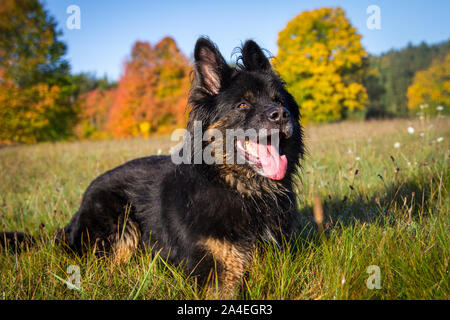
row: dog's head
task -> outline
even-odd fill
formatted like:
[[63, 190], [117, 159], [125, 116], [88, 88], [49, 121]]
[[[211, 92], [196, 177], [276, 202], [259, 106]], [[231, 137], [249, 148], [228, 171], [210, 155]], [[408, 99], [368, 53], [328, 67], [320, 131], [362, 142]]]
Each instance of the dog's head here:
[[192, 87], [189, 99], [190, 111], [188, 123], [188, 130], [193, 133], [195, 124], [200, 122], [205, 138], [202, 149], [208, 146], [214, 146], [212, 153], [217, 160], [224, 159], [220, 168], [237, 172], [242, 176], [257, 176], [275, 181], [290, 180], [290, 175], [294, 172], [303, 153], [302, 129], [299, 123], [299, 108], [295, 101], [285, 88], [284, 83], [272, 68], [270, 62], [261, 49], [253, 40], [246, 41], [241, 50], [241, 54], [235, 67], [229, 66], [215, 45], [207, 38], [200, 38], [196, 43], [194, 55], [195, 61]]

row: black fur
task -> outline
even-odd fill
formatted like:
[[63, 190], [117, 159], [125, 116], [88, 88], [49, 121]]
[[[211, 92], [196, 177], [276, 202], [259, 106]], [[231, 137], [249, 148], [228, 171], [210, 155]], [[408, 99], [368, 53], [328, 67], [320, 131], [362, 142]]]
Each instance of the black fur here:
[[[292, 233], [297, 213], [295, 195], [292, 189], [292, 176], [296, 171], [303, 153], [302, 131], [299, 121], [299, 108], [291, 95], [287, 92], [281, 79], [272, 69], [269, 61], [255, 42], [247, 41], [241, 50], [240, 64], [233, 68], [228, 65], [214, 44], [206, 38], [200, 38], [196, 44], [192, 87], [189, 98], [190, 110], [188, 130], [193, 131], [193, 121], [202, 120], [204, 130], [216, 123], [220, 131], [229, 128], [271, 128], [279, 125], [268, 122], [265, 113], [268, 108], [282, 105], [290, 114], [290, 121], [279, 130], [285, 134], [280, 143], [281, 152], [288, 158], [287, 174], [282, 180], [274, 181], [258, 174], [248, 165], [225, 164], [221, 165], [193, 164], [174, 165], [169, 156], [154, 156], [133, 160], [103, 174], [93, 181], [84, 194], [80, 208], [74, 215], [68, 225], [58, 232], [58, 236], [77, 252], [82, 252], [86, 244], [97, 244], [110, 251], [114, 237], [128, 221], [136, 223], [140, 231], [139, 248], [161, 251], [161, 256], [176, 264], [182, 263], [188, 272], [205, 281], [214, 265], [215, 254], [201, 243], [206, 239], [214, 239], [221, 243], [228, 243], [240, 253], [249, 253], [262, 238], [278, 243]], [[218, 264], [219, 271], [230, 270], [224, 257]], [[244, 100], [250, 107], [243, 111], [235, 107]], [[12, 235], [3, 233], [3, 237]]]

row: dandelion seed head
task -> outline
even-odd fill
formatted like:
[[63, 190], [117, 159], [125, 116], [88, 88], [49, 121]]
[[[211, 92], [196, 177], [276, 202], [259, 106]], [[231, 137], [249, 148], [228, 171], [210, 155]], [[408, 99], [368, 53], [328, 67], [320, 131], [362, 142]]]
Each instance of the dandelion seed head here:
[[407, 129], [408, 133], [413, 134], [415, 131], [413, 127], [411, 126], [410, 125]]
[[394, 148], [400, 148], [401, 145], [400, 142], [395, 142], [394, 144]]

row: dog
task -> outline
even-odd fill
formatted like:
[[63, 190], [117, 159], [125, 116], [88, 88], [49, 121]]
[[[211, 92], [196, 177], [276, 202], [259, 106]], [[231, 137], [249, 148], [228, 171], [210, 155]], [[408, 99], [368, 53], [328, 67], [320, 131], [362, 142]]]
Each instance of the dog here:
[[[205, 37], [200, 37], [196, 43], [194, 54], [194, 65], [188, 103], [190, 109], [185, 137], [195, 135], [196, 123], [201, 123], [201, 135], [215, 129], [215, 138], [183, 145], [179, 154], [186, 160], [175, 164], [172, 156], [153, 156], [132, 160], [101, 175], [91, 182], [83, 195], [81, 205], [68, 224], [56, 233], [56, 238], [78, 253], [92, 246], [111, 253], [115, 261], [124, 262], [138, 249], [148, 250], [165, 258], [172, 264], [182, 265], [188, 274], [196, 278], [198, 282], [212, 287], [217, 282], [220, 296], [229, 298], [237, 289], [255, 250], [262, 240], [279, 245], [294, 234], [297, 216], [293, 179], [300, 166], [304, 151], [303, 137], [299, 107], [259, 46], [252, 40], [246, 41], [240, 49], [240, 55], [235, 66], [228, 65], [215, 44]], [[227, 139], [227, 144], [222, 137], [231, 129], [268, 131], [273, 130], [278, 133], [278, 137], [264, 136]], [[17, 245], [23, 241], [33, 242], [31, 236], [14, 232], [4, 232], [0, 235], [4, 246], [8, 243]], [[195, 157], [213, 145], [213, 163], [195, 162]], [[236, 159], [244, 159], [243, 163], [237, 163]]]

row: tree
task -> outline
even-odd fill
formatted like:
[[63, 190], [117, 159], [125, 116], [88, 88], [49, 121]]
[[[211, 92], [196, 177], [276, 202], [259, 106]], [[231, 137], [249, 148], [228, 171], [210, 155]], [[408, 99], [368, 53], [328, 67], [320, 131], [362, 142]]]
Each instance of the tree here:
[[44, 9], [38, 0], [3, 0], [0, 9], [0, 120], [2, 124], [0, 130], [0, 141], [14, 141], [30, 143], [45, 140], [53, 140], [70, 135], [76, 112], [71, 102], [73, 88], [70, 82], [68, 63], [62, 58], [66, 51], [66, 45], [58, 39], [62, 34], [56, 30], [56, 24], [54, 20]]
[[417, 72], [414, 77], [413, 81], [407, 92], [408, 102], [408, 107], [411, 109], [417, 109], [422, 104], [428, 104], [429, 106], [436, 107], [440, 105], [446, 106], [450, 106], [450, 52], [445, 55], [445, 56], [434, 59], [429, 67], [425, 70]]
[[348, 110], [362, 109], [367, 102], [367, 93], [362, 83], [362, 76], [366, 67], [365, 60], [367, 54], [363, 49], [360, 41], [361, 37], [347, 19], [343, 10], [338, 8], [323, 8], [311, 11], [305, 11], [290, 21], [284, 29], [278, 34], [278, 52], [274, 64], [276, 69], [286, 82], [288, 88], [301, 107], [303, 117], [306, 121], [325, 122], [345, 118]]
[[[446, 41], [435, 45], [428, 45], [424, 43], [417, 45], [408, 44], [405, 48], [398, 50], [391, 50], [379, 56], [370, 56], [370, 66], [378, 70], [380, 83], [384, 88], [384, 92], [374, 101], [371, 96], [371, 105], [375, 103], [382, 107], [384, 112], [399, 116], [404, 116], [408, 114], [408, 106], [407, 91], [412, 82], [416, 72], [428, 68], [434, 59], [444, 55], [450, 51], [450, 41]], [[365, 83], [371, 80], [365, 79]], [[369, 92], [370, 87], [366, 87]]]
[[115, 101], [117, 90], [115, 87], [107, 88], [103, 88], [96, 88], [79, 95], [80, 112], [78, 117], [79, 119], [77, 126], [75, 128], [75, 133], [78, 137], [89, 138], [99, 138], [108, 136], [107, 127], [107, 123], [110, 111]]
[[106, 90], [117, 87], [117, 82], [109, 80], [105, 74], [103, 77], [97, 77], [95, 73], [89, 72], [82, 72], [77, 74], [71, 75], [71, 82], [75, 88], [75, 95], [82, 95], [92, 90], [97, 89], [101, 91]]
[[386, 109], [385, 105], [383, 104], [382, 99], [385, 94], [386, 90], [381, 81], [381, 75], [379, 70], [376, 65], [372, 65], [374, 60], [371, 56], [369, 59], [369, 67], [363, 78], [363, 84], [366, 89], [367, 94], [369, 99], [369, 104], [367, 108], [366, 107], [365, 118], [368, 120], [374, 118], [387, 118], [392, 116]]
[[125, 62], [124, 72], [119, 81], [116, 99], [110, 113], [108, 127], [115, 137], [122, 137], [142, 135], [146, 136], [154, 132], [166, 132], [174, 126], [181, 123], [184, 118], [183, 114], [187, 101], [190, 68], [189, 61], [178, 48], [174, 40], [167, 36], [153, 47], [147, 42], [138, 41], [133, 46], [130, 58]]
[[188, 59], [181, 52], [173, 39], [169, 37], [165, 37], [155, 46], [154, 50], [156, 54], [157, 64], [157, 71], [158, 77], [156, 91], [155, 93], [159, 103], [160, 112], [156, 118], [154, 125], [165, 126], [180, 124], [186, 120], [185, 108], [186, 108], [188, 92], [190, 85], [190, 80], [189, 76], [191, 69]]
[[150, 70], [154, 69], [153, 60], [153, 51], [149, 43], [137, 41], [133, 46], [130, 58], [124, 65], [124, 72], [119, 81], [116, 99], [110, 112], [108, 123], [108, 130], [112, 132], [115, 137], [124, 137], [139, 134], [139, 123], [145, 121], [145, 118], [150, 115], [149, 112], [152, 108], [153, 102], [152, 92], [155, 85]]
[[100, 138], [110, 136], [106, 130], [109, 113], [115, 100], [117, 89], [117, 83], [109, 81], [106, 75], [99, 79], [94, 73], [80, 73], [71, 76], [71, 81], [75, 88], [76, 103], [79, 107], [79, 111], [77, 119], [77, 123], [74, 128], [74, 132], [77, 137], [86, 138]]

